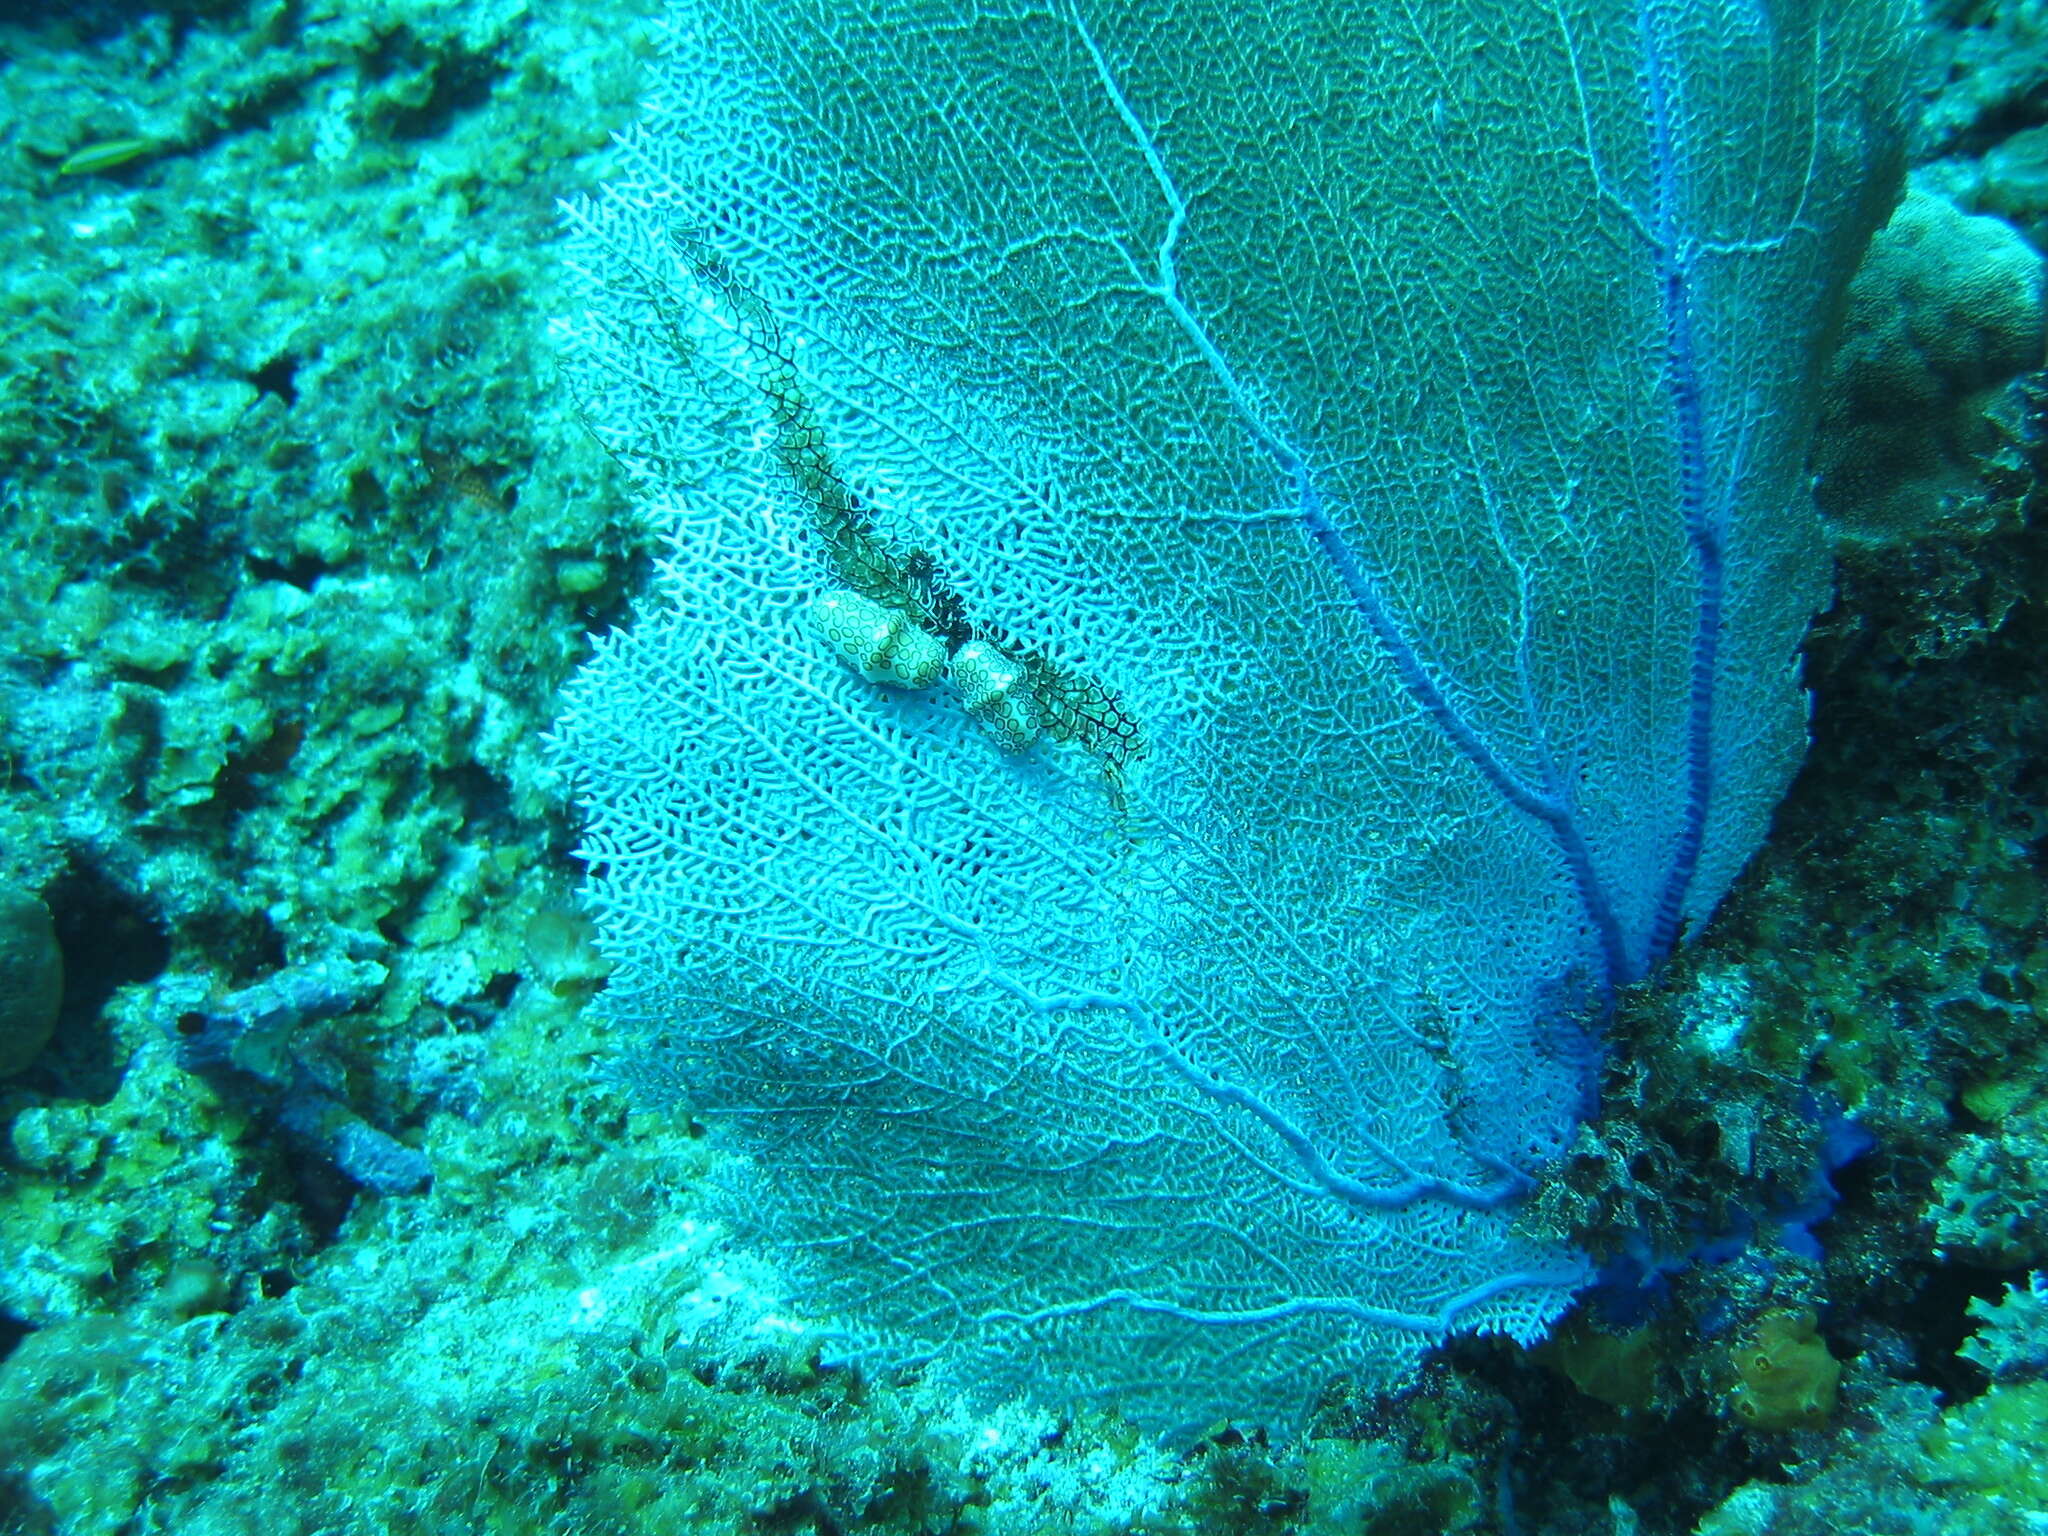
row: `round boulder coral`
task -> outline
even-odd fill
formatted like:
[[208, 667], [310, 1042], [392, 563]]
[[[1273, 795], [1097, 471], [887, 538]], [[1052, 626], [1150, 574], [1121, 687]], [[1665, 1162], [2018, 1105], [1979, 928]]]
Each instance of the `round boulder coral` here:
[[2002, 388], [2019, 373], [2042, 367], [2044, 355], [2043, 258], [1999, 218], [1968, 215], [1942, 197], [1919, 190], [1910, 192], [1871, 246], [1852, 283], [1845, 331], [1829, 376], [1822, 429], [1815, 446], [1820, 504], [1838, 531], [1849, 537], [1888, 543], [1940, 524], [1976, 487], [1979, 462], [2001, 443]]

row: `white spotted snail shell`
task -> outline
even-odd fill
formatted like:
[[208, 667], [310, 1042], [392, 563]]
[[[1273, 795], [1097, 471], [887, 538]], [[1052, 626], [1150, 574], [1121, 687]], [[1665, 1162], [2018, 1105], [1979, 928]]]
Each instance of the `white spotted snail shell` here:
[[841, 658], [867, 681], [912, 689], [928, 688], [939, 680], [945, 669], [946, 653], [943, 642], [918, 627], [910, 616], [852, 592], [834, 592], [817, 597], [809, 610], [821, 635]]
[[[843, 661], [870, 682], [912, 689], [930, 688], [948, 670], [945, 644], [919, 627], [910, 615], [855, 593], [841, 591], [820, 595], [810, 605], [810, 615], [820, 634]], [[964, 644], [951, 660], [950, 674], [970, 715], [982, 723], [1005, 751], [1023, 751], [1037, 739], [1043, 727], [1036, 699], [1024, 684], [1025, 667], [988, 643], [977, 640]]]
[[1021, 686], [1026, 672], [1023, 665], [978, 639], [962, 646], [952, 659], [951, 675], [969, 713], [984, 724], [1005, 751], [1023, 751], [1037, 739], [1042, 725], [1037, 701], [1029, 689]]

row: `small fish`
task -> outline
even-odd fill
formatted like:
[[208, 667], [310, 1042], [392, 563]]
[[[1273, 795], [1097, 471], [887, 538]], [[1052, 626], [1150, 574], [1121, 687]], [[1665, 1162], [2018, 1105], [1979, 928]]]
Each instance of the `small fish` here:
[[122, 166], [154, 151], [159, 147], [154, 140], [132, 137], [104, 140], [83, 146], [66, 157], [57, 168], [59, 175], [77, 175], [101, 172]]

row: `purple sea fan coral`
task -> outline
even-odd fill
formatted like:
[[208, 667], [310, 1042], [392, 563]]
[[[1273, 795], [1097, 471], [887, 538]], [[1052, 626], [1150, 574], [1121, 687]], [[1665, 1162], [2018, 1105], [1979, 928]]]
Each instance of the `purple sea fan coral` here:
[[1803, 465], [1822, 341], [1848, 269], [1887, 201], [1898, 132], [1898, 5], [1709, 4], [841, 4], [677, 6], [654, 105], [614, 189], [575, 211], [590, 307], [568, 333], [592, 422], [640, 480], [673, 548], [633, 629], [600, 639], [556, 733], [587, 814], [588, 899], [617, 970], [598, 1005], [730, 1140], [733, 1217], [786, 1260], [806, 1305], [879, 1360], [932, 1359], [979, 1388], [1112, 1397], [1145, 1422], [1182, 1431], [1229, 1413], [1289, 1421], [1337, 1370], [1389, 1385], [1452, 1329], [1541, 1335], [1582, 1274], [1563, 1241], [1520, 1229], [1513, 1207], [1569, 1136], [1582, 1097], [1585, 1027], [1712, 905], [1756, 843], [1804, 741], [1793, 652], [1826, 578]]

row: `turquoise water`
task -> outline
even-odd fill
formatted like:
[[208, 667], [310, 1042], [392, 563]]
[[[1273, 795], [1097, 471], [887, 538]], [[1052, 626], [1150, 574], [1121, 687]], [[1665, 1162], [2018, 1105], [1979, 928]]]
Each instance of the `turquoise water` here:
[[[1216, 1421], [1162, 1443], [1107, 1403], [961, 1397], [947, 1372], [841, 1366], [827, 1326], [707, 1196], [731, 1171], [715, 1116], [652, 1106], [616, 1081], [600, 930], [577, 905], [579, 817], [546, 738], [575, 669], [650, 589], [661, 536], [580, 416], [548, 326], [576, 310], [558, 204], [613, 180], [656, 54], [655, 7], [389, 3], [0, 9], [7, 259], [0, 287], [0, 762], [0, 1068], [0, 1521], [26, 1532], [524, 1530], [2024, 1532], [2048, 1504], [2032, 1445], [2048, 1439], [2048, 1348], [2029, 1274], [2048, 1266], [2048, 1068], [2035, 1000], [2048, 981], [2044, 935], [2038, 381], [2048, 33], [2030, 5], [1952, 7], [1930, 48], [1907, 201], [1852, 283], [1815, 453], [1835, 586], [1802, 651], [1813, 742], [1764, 842], [1702, 933], [1607, 1020], [1598, 1105], [1516, 1217], [1629, 1279], [1534, 1347], [1461, 1336], [1429, 1353], [1412, 1387], [1363, 1380], [1336, 1361], [1298, 1432]], [[1024, 1341], [1007, 1373], [1027, 1382], [1059, 1373]]]

